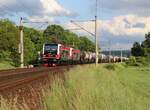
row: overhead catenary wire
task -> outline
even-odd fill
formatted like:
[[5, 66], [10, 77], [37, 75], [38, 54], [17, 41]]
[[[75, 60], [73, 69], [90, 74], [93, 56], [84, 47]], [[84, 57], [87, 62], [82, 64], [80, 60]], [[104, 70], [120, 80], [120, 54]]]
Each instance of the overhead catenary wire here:
[[[90, 35], [95, 36], [95, 34], [89, 31], [77, 23], [71, 20], [71, 23], [75, 24], [76, 26], [80, 27], [80, 31], [82, 29], [83, 30], [90, 34]], [[78, 22], [79, 22], [79, 21], [78, 20]]]
[[[72, 21], [70, 22], [77, 26], [81, 28], [83, 30], [90, 34], [90, 35], [95, 36], [95, 47], [96, 57], [95, 64], [98, 65], [99, 49], [98, 37], [97, 28], [97, 21], [98, 15], [97, 16], [98, 5], [98, 0], [95, 0], [95, 4], [96, 2], [95, 7], [95, 19], [94, 20], [80, 21]], [[88, 22], [91, 21], [95, 22], [95, 34], [90, 32], [86, 29], [77, 23], [75, 22]]]

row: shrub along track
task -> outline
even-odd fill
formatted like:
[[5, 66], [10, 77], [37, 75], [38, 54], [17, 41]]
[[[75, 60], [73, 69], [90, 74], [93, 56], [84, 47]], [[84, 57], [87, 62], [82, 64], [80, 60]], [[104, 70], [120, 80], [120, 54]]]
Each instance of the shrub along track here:
[[19, 104], [22, 104], [24, 100], [27, 103], [30, 108], [30, 110], [40, 110], [41, 94], [42, 90], [47, 88], [50, 87], [50, 83], [54, 80], [55, 77], [58, 77], [64, 80], [64, 73], [74, 66], [63, 66], [61, 67], [53, 67], [47, 68], [41, 67], [37, 68], [25, 69], [20, 69], [2, 70], [0, 72], [0, 95], [4, 97], [5, 98], [9, 99], [9, 101], [14, 100], [12, 97], [16, 97], [17, 96]]

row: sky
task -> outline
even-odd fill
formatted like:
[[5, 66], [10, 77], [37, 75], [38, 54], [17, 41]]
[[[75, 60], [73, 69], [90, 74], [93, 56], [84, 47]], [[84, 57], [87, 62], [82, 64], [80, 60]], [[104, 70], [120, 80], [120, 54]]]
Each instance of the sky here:
[[[144, 40], [145, 34], [149, 31], [150, 27], [150, 2], [147, 0], [97, 0], [98, 6], [97, 10], [98, 20], [98, 34], [100, 47], [105, 50], [109, 48], [110, 46], [113, 50], [122, 49], [127, 50], [131, 48], [133, 43], [133, 42], [138, 41], [136, 42], [141, 42]], [[25, 19], [24, 20], [30, 21], [49, 22], [49, 24], [58, 24], [62, 26], [66, 29], [69, 29], [74, 32], [80, 35], [85, 35], [90, 36], [87, 38], [94, 40], [94, 37], [82, 30], [72, 30], [77, 28], [79, 28], [78, 27], [70, 22], [72, 20], [76, 21], [81, 20], [86, 21], [84, 22], [77, 22], [77, 24], [83, 27], [87, 30], [92, 33], [94, 33], [94, 23], [87, 20], [93, 20], [95, 15], [95, 6], [96, 0], [0, 0], [0, 18], [9, 18], [9, 19], [17, 24], [19, 24], [19, 20], [21, 16]], [[37, 24], [25, 24], [23, 25], [33, 26], [37, 28], [39, 28]]]

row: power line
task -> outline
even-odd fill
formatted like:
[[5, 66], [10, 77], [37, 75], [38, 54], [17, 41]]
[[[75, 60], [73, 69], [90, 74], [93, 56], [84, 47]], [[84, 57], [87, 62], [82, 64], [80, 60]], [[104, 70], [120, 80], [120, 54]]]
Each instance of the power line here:
[[23, 23], [33, 23], [31, 24], [38, 23], [49, 23], [46, 21], [23, 21]]
[[[97, 65], [98, 64], [99, 50], [99, 45], [98, 40], [99, 42], [98, 38], [97, 27], [97, 17], [98, 19], [97, 12], [98, 4], [98, 0], [96, 0], [95, 9], [95, 19], [94, 20], [80, 21], [82, 20], [78, 21], [80, 20], [76, 21], [71, 21], [71, 23], [72, 23], [79, 27], [83, 30], [90, 34], [90, 35], [95, 36], [95, 48], [96, 56], [96, 60], [95, 64]], [[93, 22], [95, 22], [95, 34], [90, 32], [86, 29], [77, 23], [75, 22], [90, 22], [88, 21]]]
[[[72, 21], [71, 19], [71, 23], [72, 23], [77, 26], [80, 27], [80, 31], [82, 29], [83, 30], [90, 34], [90, 35], [95, 36], [95, 34], [89, 31], [80, 25], [75, 22], [77, 21]], [[77, 22], [79, 22], [78, 20]], [[85, 21], [84, 20], [84, 22], [85, 22]]]
[[[70, 29], [67, 30], [70, 30], [81, 31], [83, 29], [79, 28], [74, 28]], [[94, 37], [90, 37], [89, 39], [93, 41], [94, 41]]]

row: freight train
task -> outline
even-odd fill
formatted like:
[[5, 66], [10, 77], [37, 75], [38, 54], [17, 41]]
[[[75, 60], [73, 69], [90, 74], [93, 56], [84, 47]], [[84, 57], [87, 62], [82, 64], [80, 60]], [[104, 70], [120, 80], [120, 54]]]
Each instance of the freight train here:
[[[94, 63], [96, 59], [96, 54], [93, 52], [80, 51], [80, 50], [72, 48], [73, 47], [66, 46], [62, 44], [56, 43], [48, 43], [43, 45], [42, 54], [41, 52], [40, 57], [39, 59], [43, 62], [44, 66], [48, 67], [53, 66], [59, 65], [72, 64], [85, 64]], [[119, 57], [108, 56], [101, 54], [97, 57], [99, 57], [99, 63], [106, 63], [110, 62], [110, 61], [115, 63], [116, 62], [121, 62], [121, 58]], [[126, 58], [122, 58], [123, 61], [128, 59]]]

